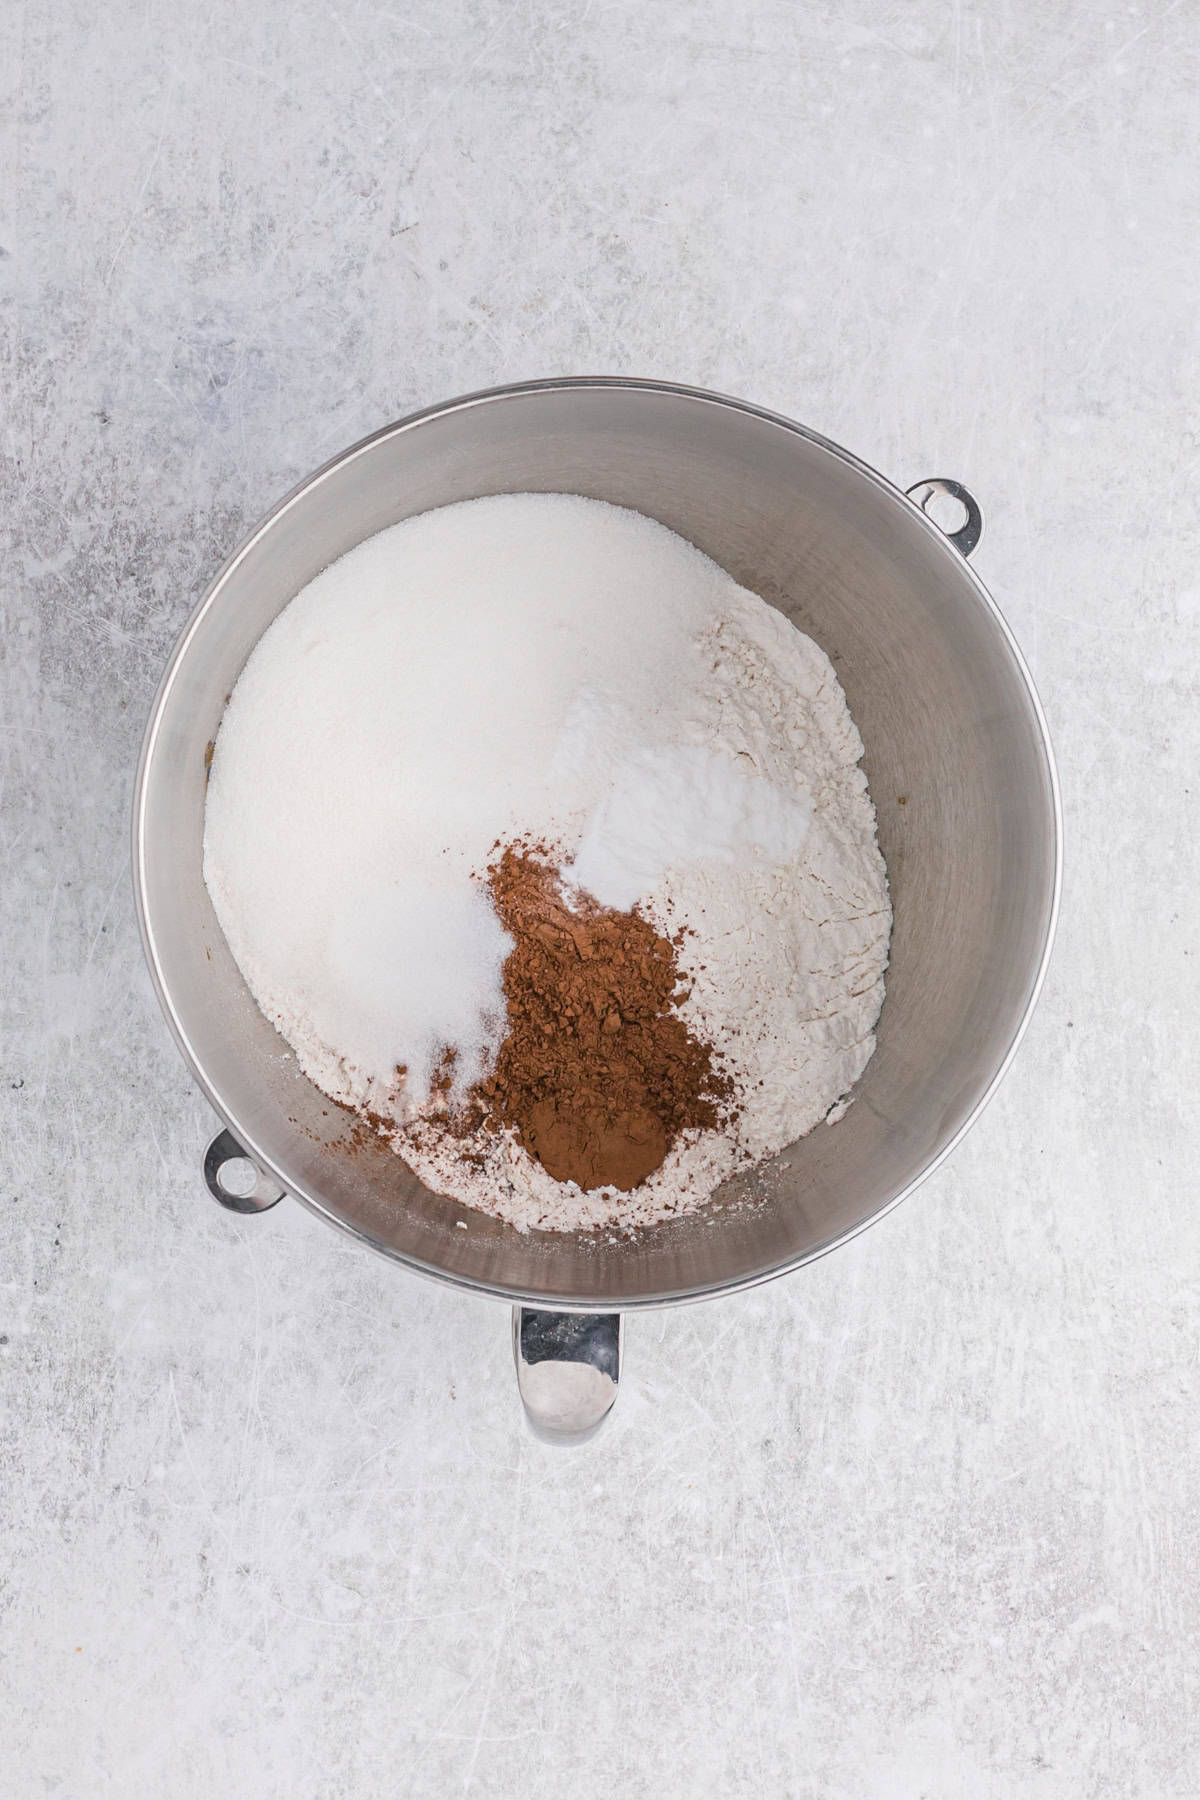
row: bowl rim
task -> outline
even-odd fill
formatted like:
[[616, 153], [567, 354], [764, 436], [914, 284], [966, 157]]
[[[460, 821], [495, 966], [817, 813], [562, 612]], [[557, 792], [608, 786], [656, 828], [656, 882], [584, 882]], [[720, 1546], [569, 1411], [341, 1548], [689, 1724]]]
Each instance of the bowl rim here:
[[[536, 379], [473, 391], [401, 416], [337, 453], [291, 488], [251, 529], [211, 579], [175, 643], [155, 694], [141, 746], [134, 784], [131, 823], [134, 902], [143, 951], [160, 1008], [198, 1088], [250, 1158], [277, 1181], [284, 1193], [354, 1240], [415, 1273], [455, 1289], [544, 1310], [587, 1312], [638, 1311], [706, 1300], [767, 1284], [840, 1248], [902, 1205], [952, 1154], [986, 1109], [1011, 1067], [1041, 995], [1053, 949], [1061, 905], [1063, 869], [1063, 818], [1059, 778], [1045, 713], [1025, 657], [1003, 612], [967, 558], [954, 548], [945, 532], [906, 493], [860, 458], [823, 435], [775, 411], [720, 392], [662, 380], [600, 375]], [[911, 515], [952, 557], [1004, 640], [1024, 685], [1038, 730], [1050, 792], [1053, 859], [1050, 901], [1038, 964], [1022, 1014], [994, 1074], [957, 1130], [888, 1201], [848, 1230], [765, 1269], [724, 1281], [636, 1296], [579, 1296], [538, 1293], [462, 1275], [393, 1248], [336, 1214], [313, 1193], [296, 1184], [262, 1148], [217, 1091], [195, 1051], [164, 976], [146, 897], [146, 781], [171, 689], [201, 621], [239, 565], [279, 520], [331, 475], [387, 439], [411, 431], [434, 418], [536, 393], [617, 389], [662, 394], [740, 413], [791, 433], [837, 459]]]

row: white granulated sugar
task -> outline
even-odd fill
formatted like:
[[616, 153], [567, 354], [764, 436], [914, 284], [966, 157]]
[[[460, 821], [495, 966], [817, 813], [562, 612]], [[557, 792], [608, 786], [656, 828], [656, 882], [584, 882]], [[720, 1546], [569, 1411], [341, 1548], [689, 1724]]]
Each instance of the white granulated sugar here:
[[[692, 1210], [733, 1170], [768, 1156], [840, 1110], [873, 1050], [892, 917], [857, 732], [829, 660], [811, 640], [679, 537], [634, 513], [569, 495], [518, 495], [475, 501], [427, 514], [373, 537], [316, 578], [265, 633], [236, 686], [216, 743], [206, 817], [205, 874], [223, 930], [252, 991], [311, 1077], [335, 1099], [394, 1113], [397, 1148], [430, 1186], [528, 1229], [643, 1224]], [[735, 1115], [726, 1130], [685, 1133], [659, 1169], [630, 1194], [555, 1181], [508, 1131], [471, 1146], [478, 1159], [468, 1165], [426, 1105], [440, 1052], [453, 1043], [459, 1092], [489, 1068], [507, 1028], [500, 974], [509, 943], [478, 880], [497, 842], [520, 838], [557, 847], [567, 880], [608, 905], [639, 909], [668, 936], [685, 928], [678, 960], [691, 989], [679, 1010], [694, 1034], [714, 1045], [736, 1085]]]
[[[380, 1108], [393, 1103], [396, 1065], [410, 1070], [403, 1094], [411, 1111], [426, 1100], [435, 1045], [458, 1045], [461, 1061], [477, 1068], [504, 1036], [500, 972], [508, 942], [469, 878], [484, 869], [497, 840], [526, 832], [547, 842], [571, 840], [602, 792], [611, 760], [681, 680], [693, 681], [697, 635], [718, 611], [729, 577], [682, 539], [632, 511], [563, 494], [487, 498], [427, 513], [370, 538], [314, 579], [263, 634], [237, 683], [218, 734], [207, 800], [204, 873], [222, 929], [259, 1005], [290, 1041], [306, 1073], [337, 1100]], [[551, 767], [569, 717], [589, 705], [594, 723], [588, 757]]]
[[[499, 923], [486, 891], [438, 867], [414, 880], [410, 877], [350, 894], [334, 915], [328, 943], [327, 979], [360, 1022], [365, 1066], [386, 1075], [400, 1060], [407, 1069], [403, 1093], [426, 1096], [446, 1045], [456, 1046], [452, 1092], [459, 1099], [488, 1069], [505, 1028], [505, 1006], [499, 974], [513, 942]], [[397, 1052], [396, 1023], [403, 1020], [403, 1039]]]

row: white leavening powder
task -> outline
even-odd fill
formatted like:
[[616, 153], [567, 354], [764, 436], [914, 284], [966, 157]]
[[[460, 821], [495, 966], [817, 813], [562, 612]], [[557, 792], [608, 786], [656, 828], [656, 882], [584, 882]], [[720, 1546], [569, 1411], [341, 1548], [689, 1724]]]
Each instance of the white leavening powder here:
[[[337, 1101], [396, 1107], [395, 1069], [405, 1066], [395, 1146], [429, 1185], [528, 1229], [640, 1224], [692, 1210], [726, 1177], [839, 1114], [873, 1050], [892, 917], [857, 733], [828, 657], [808, 638], [676, 535], [635, 513], [567, 495], [521, 495], [470, 502], [421, 516], [367, 541], [315, 579], [264, 634], [235, 688], [216, 743], [206, 817], [205, 874], [222, 928], [257, 1001], [292, 1045], [304, 1070]], [[639, 908], [665, 934], [684, 932], [678, 961], [691, 989], [680, 1009], [692, 1032], [715, 1046], [736, 1087], [736, 1117], [725, 1130], [685, 1134], [655, 1174], [630, 1194], [554, 1181], [508, 1131], [479, 1145], [470, 1163], [425, 1115], [431, 1075], [442, 1048], [456, 1045], [459, 1091], [489, 1068], [507, 1027], [500, 976], [509, 943], [478, 880], [497, 842], [519, 838], [558, 848], [567, 880], [608, 905]]]
[[606, 906], [626, 911], [657, 890], [670, 868], [700, 863], [747, 865], [753, 862], [786, 863], [802, 849], [811, 821], [811, 807], [805, 794], [792, 795], [754, 771], [747, 760], [718, 747], [698, 744], [634, 747], [614, 765], [607, 789], [585, 823], [579, 846], [565, 871], [569, 880]]

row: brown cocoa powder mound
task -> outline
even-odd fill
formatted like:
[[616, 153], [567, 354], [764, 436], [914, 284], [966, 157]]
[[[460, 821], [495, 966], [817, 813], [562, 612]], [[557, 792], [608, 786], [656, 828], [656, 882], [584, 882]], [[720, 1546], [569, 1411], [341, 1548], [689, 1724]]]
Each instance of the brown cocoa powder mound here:
[[491, 1076], [474, 1089], [466, 1127], [512, 1128], [525, 1148], [556, 1178], [590, 1189], [607, 1185], [630, 1191], [661, 1165], [680, 1132], [720, 1125], [731, 1084], [715, 1067], [711, 1048], [693, 1037], [672, 1008], [679, 985], [675, 946], [636, 913], [605, 909], [581, 895], [574, 911], [566, 903], [558, 874], [543, 849], [509, 845], [487, 872], [496, 912], [515, 943], [502, 972], [510, 1026]]

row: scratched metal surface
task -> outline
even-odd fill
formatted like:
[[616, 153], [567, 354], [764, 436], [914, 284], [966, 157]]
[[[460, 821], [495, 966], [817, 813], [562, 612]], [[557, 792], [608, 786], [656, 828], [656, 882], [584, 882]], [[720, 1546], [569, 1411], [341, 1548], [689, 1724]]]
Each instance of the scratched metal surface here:
[[[1198, 582], [1195, 103], [1200, 29], [1189, 5], [793, 5], [790, 0], [414, 5], [21, 1], [0, 10], [4, 528], [0, 822], [0, 1762], [3, 1797], [553, 1795], [591, 1778], [617, 1794], [1005, 1800], [1194, 1795], [1200, 1767], [1200, 1463], [1197, 1459], [1200, 1215], [1196, 1182]], [[631, 1322], [624, 1393], [609, 1431], [573, 1456], [541, 1448], [521, 1429], [502, 1309], [404, 1278], [286, 1204], [258, 1221], [225, 1217], [202, 1194], [199, 1159], [212, 1123], [168, 1041], [140, 966], [126, 875], [126, 799], [142, 723], [163, 660], [200, 587], [248, 522], [322, 457], [408, 408], [505, 379], [584, 371], [665, 376], [735, 392], [803, 419], [905, 483], [932, 472], [967, 480], [989, 516], [978, 561], [1032, 659], [1062, 758], [1069, 875], [1056, 964], [1018, 1068], [968, 1143], [910, 1205], [830, 1259], [764, 1292]]]

